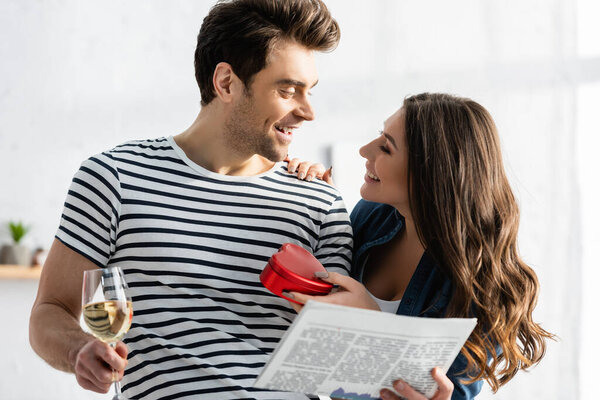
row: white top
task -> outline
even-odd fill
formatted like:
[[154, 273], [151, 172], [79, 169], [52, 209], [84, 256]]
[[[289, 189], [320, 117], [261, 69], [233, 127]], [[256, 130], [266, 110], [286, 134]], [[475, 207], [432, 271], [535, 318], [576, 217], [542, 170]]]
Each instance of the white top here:
[[[375, 301], [383, 312], [394, 313], [394, 315], [397, 311], [401, 301], [401, 299], [397, 300], [390, 301], [384, 300], [378, 298], [374, 295], [367, 289], [367, 291], [369, 294]], [[370, 256], [369, 253], [365, 258], [363, 265], [361, 269], [360, 282], [364, 284], [363, 281], [363, 277], [365, 268], [364, 268]]]
[[56, 238], [100, 267], [120, 266], [124, 271], [133, 303], [133, 324], [124, 339], [129, 348], [129, 361], [122, 384], [125, 397], [149, 400], [165, 398], [216, 400], [238, 398], [306, 400], [307, 396], [296, 393], [271, 392], [252, 388], [253, 383], [296, 314], [287, 301], [272, 294], [260, 283], [259, 276], [271, 255], [288, 241], [311, 251], [328, 270], [348, 274], [352, 248], [351, 229], [348, 214], [338, 191], [322, 181], [299, 181], [281, 162], [264, 174], [247, 177], [225, 176], [208, 171], [189, 160], [171, 137], [129, 142], [84, 161], [72, 181]]
[[378, 298], [369, 291], [367, 290], [369, 294], [375, 301], [383, 312], [393, 313], [395, 314], [396, 313], [402, 299], [390, 301], [384, 300]]

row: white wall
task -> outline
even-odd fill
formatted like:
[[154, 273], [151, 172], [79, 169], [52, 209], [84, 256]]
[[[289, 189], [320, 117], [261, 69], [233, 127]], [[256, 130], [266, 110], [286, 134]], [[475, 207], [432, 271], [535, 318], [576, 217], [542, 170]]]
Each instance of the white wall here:
[[[498, 125], [504, 149], [506, 166], [522, 209], [520, 247], [524, 258], [538, 271], [542, 289], [535, 318], [561, 339], [549, 345], [547, 357], [530, 373], [520, 374], [497, 394], [494, 399], [593, 399], [590, 379], [581, 379], [593, 367], [594, 350], [587, 346], [599, 324], [579, 308], [598, 311], [588, 293], [595, 289], [580, 283], [590, 276], [593, 250], [599, 234], [586, 213], [599, 200], [589, 181], [597, 164], [593, 149], [599, 96], [588, 95], [595, 82], [600, 82], [600, 50], [593, 26], [600, 15], [590, 0], [512, 0], [508, 1], [454, 0], [399, 1], [325, 0], [342, 27], [342, 42], [335, 52], [317, 57], [321, 82], [312, 92], [318, 118], [297, 134], [291, 153], [307, 159], [334, 163], [334, 175], [350, 205], [355, 202], [362, 177], [361, 160], [344, 155], [376, 135], [384, 119], [399, 107], [404, 96], [424, 91], [444, 91], [475, 98], [490, 110]], [[28, 245], [48, 247], [55, 232], [69, 181], [82, 159], [129, 139], [178, 134], [194, 120], [200, 100], [193, 73], [193, 54], [199, 25], [213, 1], [158, 1], [0, 0], [0, 223], [19, 218], [33, 227]], [[0, 399], [100, 398], [77, 389], [73, 377], [51, 370], [30, 351], [27, 342], [27, 318], [35, 291], [35, 282], [0, 281], [0, 301], [16, 305], [2, 308], [3, 318], [17, 329], [0, 329]], [[32, 374], [45, 390], [37, 391], [28, 382]], [[0, 243], [9, 240], [5, 228], [1, 228]]]
[[78, 386], [74, 376], [51, 368], [38, 357], [29, 346], [28, 335], [28, 324], [29, 316], [37, 288], [37, 281], [30, 280], [16, 281], [0, 281], [0, 302], [3, 306], [2, 319], [3, 328], [0, 337], [1, 342], [0, 347], [0, 400], [35, 400], [48, 399], [67, 400], [74, 399], [97, 400], [110, 398], [107, 396], [86, 391]]

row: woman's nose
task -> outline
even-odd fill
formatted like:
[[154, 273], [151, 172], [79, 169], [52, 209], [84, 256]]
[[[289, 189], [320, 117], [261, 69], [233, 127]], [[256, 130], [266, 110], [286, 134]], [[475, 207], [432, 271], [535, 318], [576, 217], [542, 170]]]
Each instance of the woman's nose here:
[[363, 146], [359, 149], [359, 153], [363, 158], [368, 159], [369, 159], [370, 154], [372, 154], [371, 149], [372, 146], [374, 141], [371, 141]]

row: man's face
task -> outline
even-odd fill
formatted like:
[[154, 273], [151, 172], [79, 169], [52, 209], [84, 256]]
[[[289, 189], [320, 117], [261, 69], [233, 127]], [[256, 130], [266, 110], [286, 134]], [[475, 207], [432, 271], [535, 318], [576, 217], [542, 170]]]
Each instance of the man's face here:
[[251, 156], [257, 154], [275, 162], [283, 160], [288, 152], [288, 147], [292, 140], [294, 130], [300, 127], [305, 120], [314, 120], [314, 113], [309, 100], [310, 90], [317, 82], [318, 78], [312, 51], [298, 44], [287, 42], [283, 42], [274, 47], [267, 59], [267, 66], [255, 75], [248, 90], [235, 100], [231, 114], [226, 126], [226, 137], [229, 147], [235, 152]]

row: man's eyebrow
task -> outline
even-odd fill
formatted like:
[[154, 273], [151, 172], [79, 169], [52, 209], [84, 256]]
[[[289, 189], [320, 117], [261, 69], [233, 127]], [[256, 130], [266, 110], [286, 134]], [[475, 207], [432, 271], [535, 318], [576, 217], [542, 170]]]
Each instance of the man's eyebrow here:
[[[281, 85], [286, 85], [295, 86], [303, 88], [304, 88], [308, 85], [305, 82], [291, 79], [281, 79], [276, 82], [276, 84]], [[318, 83], [318, 79], [311, 87], [312, 88]]]
[[397, 150], [397, 146], [395, 141], [393, 137], [387, 133], [382, 131], [381, 133]]

